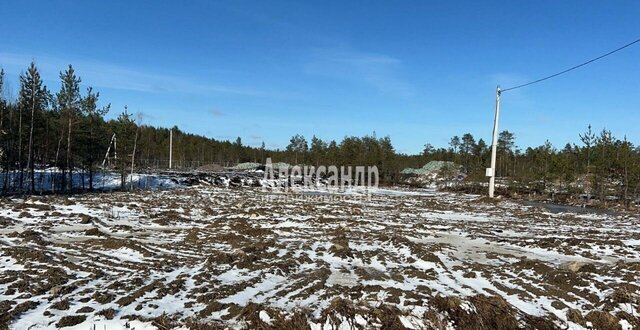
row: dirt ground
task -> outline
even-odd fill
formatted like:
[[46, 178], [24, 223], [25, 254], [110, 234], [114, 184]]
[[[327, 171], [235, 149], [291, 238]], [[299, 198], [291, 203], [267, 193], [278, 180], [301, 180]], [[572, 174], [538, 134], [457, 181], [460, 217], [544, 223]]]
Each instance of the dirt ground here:
[[356, 192], [336, 194], [315, 193], [275, 193], [256, 188], [221, 188], [201, 186], [170, 190], [0, 199], [0, 329], [42, 329], [64, 327], [69, 329], [110, 328], [162, 329], [180, 327], [188, 329], [253, 328], [266, 329], [405, 329], [640, 329], [640, 218], [635, 214], [555, 213], [509, 201], [495, 201], [477, 196], [422, 190], [385, 189], [368, 195]]

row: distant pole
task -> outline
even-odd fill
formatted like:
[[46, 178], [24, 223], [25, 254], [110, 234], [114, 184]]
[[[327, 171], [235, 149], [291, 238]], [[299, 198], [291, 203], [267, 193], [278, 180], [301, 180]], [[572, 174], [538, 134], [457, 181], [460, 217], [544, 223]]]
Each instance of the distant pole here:
[[[103, 161], [102, 164], [103, 170], [105, 166], [105, 165], [109, 155], [111, 148], [112, 145], [114, 144], [116, 136], [115, 133], [112, 136], [112, 137]], [[114, 148], [115, 150], [115, 145]]]
[[500, 99], [501, 91], [499, 86], [497, 86], [496, 91], [495, 115], [494, 119], [493, 134], [492, 141], [491, 168], [487, 170], [487, 176], [490, 176], [489, 187], [489, 197], [492, 198], [494, 197], [495, 184], [496, 166], [497, 141], [498, 139], [498, 129], [500, 106]]
[[173, 168], [172, 167], [172, 146], [173, 140], [172, 135], [173, 137], [172, 130], [171, 128], [170, 130], [170, 142], [169, 159], [169, 169]]

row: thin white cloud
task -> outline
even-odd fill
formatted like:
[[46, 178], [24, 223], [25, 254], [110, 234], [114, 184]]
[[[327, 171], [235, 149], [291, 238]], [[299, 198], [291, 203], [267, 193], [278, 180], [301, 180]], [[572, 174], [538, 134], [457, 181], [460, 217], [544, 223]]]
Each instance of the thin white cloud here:
[[410, 96], [415, 94], [415, 86], [397, 76], [402, 63], [399, 59], [384, 54], [368, 53], [350, 50], [340, 49], [317, 49], [312, 52], [312, 58], [305, 68], [307, 73], [317, 75], [327, 76], [343, 80], [359, 81], [371, 86], [381, 92], [402, 96]]
[[263, 92], [251, 89], [239, 88], [215, 84], [201, 83], [182, 77], [147, 72], [105, 62], [73, 59], [63, 59], [46, 56], [30, 56], [22, 54], [0, 52], [0, 65], [4, 67], [6, 72], [20, 73], [26, 69], [30, 62], [34, 61], [39, 68], [44, 79], [52, 81], [58, 81], [59, 72], [66, 69], [68, 65], [72, 64], [78, 76], [82, 77], [84, 85], [107, 88], [152, 93], [174, 92], [185, 93], [217, 93], [256, 96], [267, 96]]
[[209, 113], [215, 117], [220, 117], [225, 115], [225, 113], [219, 109], [215, 108], [208, 110]]

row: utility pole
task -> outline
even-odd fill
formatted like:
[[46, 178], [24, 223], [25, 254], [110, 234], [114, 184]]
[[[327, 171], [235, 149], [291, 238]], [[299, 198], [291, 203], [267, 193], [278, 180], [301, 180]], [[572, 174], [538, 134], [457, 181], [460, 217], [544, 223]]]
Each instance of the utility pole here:
[[172, 139], [173, 133], [172, 135], [173, 130], [171, 128], [170, 130], [170, 142], [169, 159], [169, 169], [172, 169], [172, 145], [173, 137]]
[[115, 143], [116, 136], [115, 132], [112, 136], [111, 140], [104, 158], [102, 164], [103, 170], [109, 156], [110, 150], [111, 150], [111, 146], [114, 145], [114, 152], [115, 150]]
[[498, 129], [500, 106], [500, 101], [501, 91], [499, 86], [497, 86], [496, 91], [495, 116], [494, 121], [492, 141], [491, 152], [491, 167], [486, 169], [486, 175], [490, 177], [489, 186], [489, 197], [492, 198], [494, 197], [495, 184], [496, 166], [497, 141], [498, 139]]
[[525, 87], [562, 75], [566, 73], [582, 67], [596, 61], [620, 51], [637, 43], [640, 43], [640, 39], [637, 39], [629, 43], [605, 54], [597, 57], [554, 74], [523, 84], [501, 90], [498, 85], [496, 89], [496, 99], [495, 114], [492, 145], [491, 168], [486, 168], [486, 176], [490, 177], [489, 186], [489, 197], [494, 198], [496, 167], [496, 157], [498, 134], [498, 129], [501, 93]]

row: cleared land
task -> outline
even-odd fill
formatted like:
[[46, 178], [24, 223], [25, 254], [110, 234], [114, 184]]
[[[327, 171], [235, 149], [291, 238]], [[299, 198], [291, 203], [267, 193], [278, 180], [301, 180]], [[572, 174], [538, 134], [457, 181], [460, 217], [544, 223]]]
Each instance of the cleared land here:
[[460, 328], [489, 329], [536, 328], [610, 329], [640, 327], [640, 220], [637, 215], [557, 213], [508, 201], [489, 201], [478, 196], [449, 194], [427, 190], [381, 190], [367, 198], [357, 194], [325, 195], [321, 194], [285, 195], [264, 192], [259, 188], [230, 189], [201, 186], [175, 190], [81, 195], [73, 197], [48, 196], [0, 200], [0, 328], [35, 329], [69, 326], [78, 329], [123, 327], [127, 321], [138, 330], [182, 326], [198, 329], [221, 328], [384, 328]]

